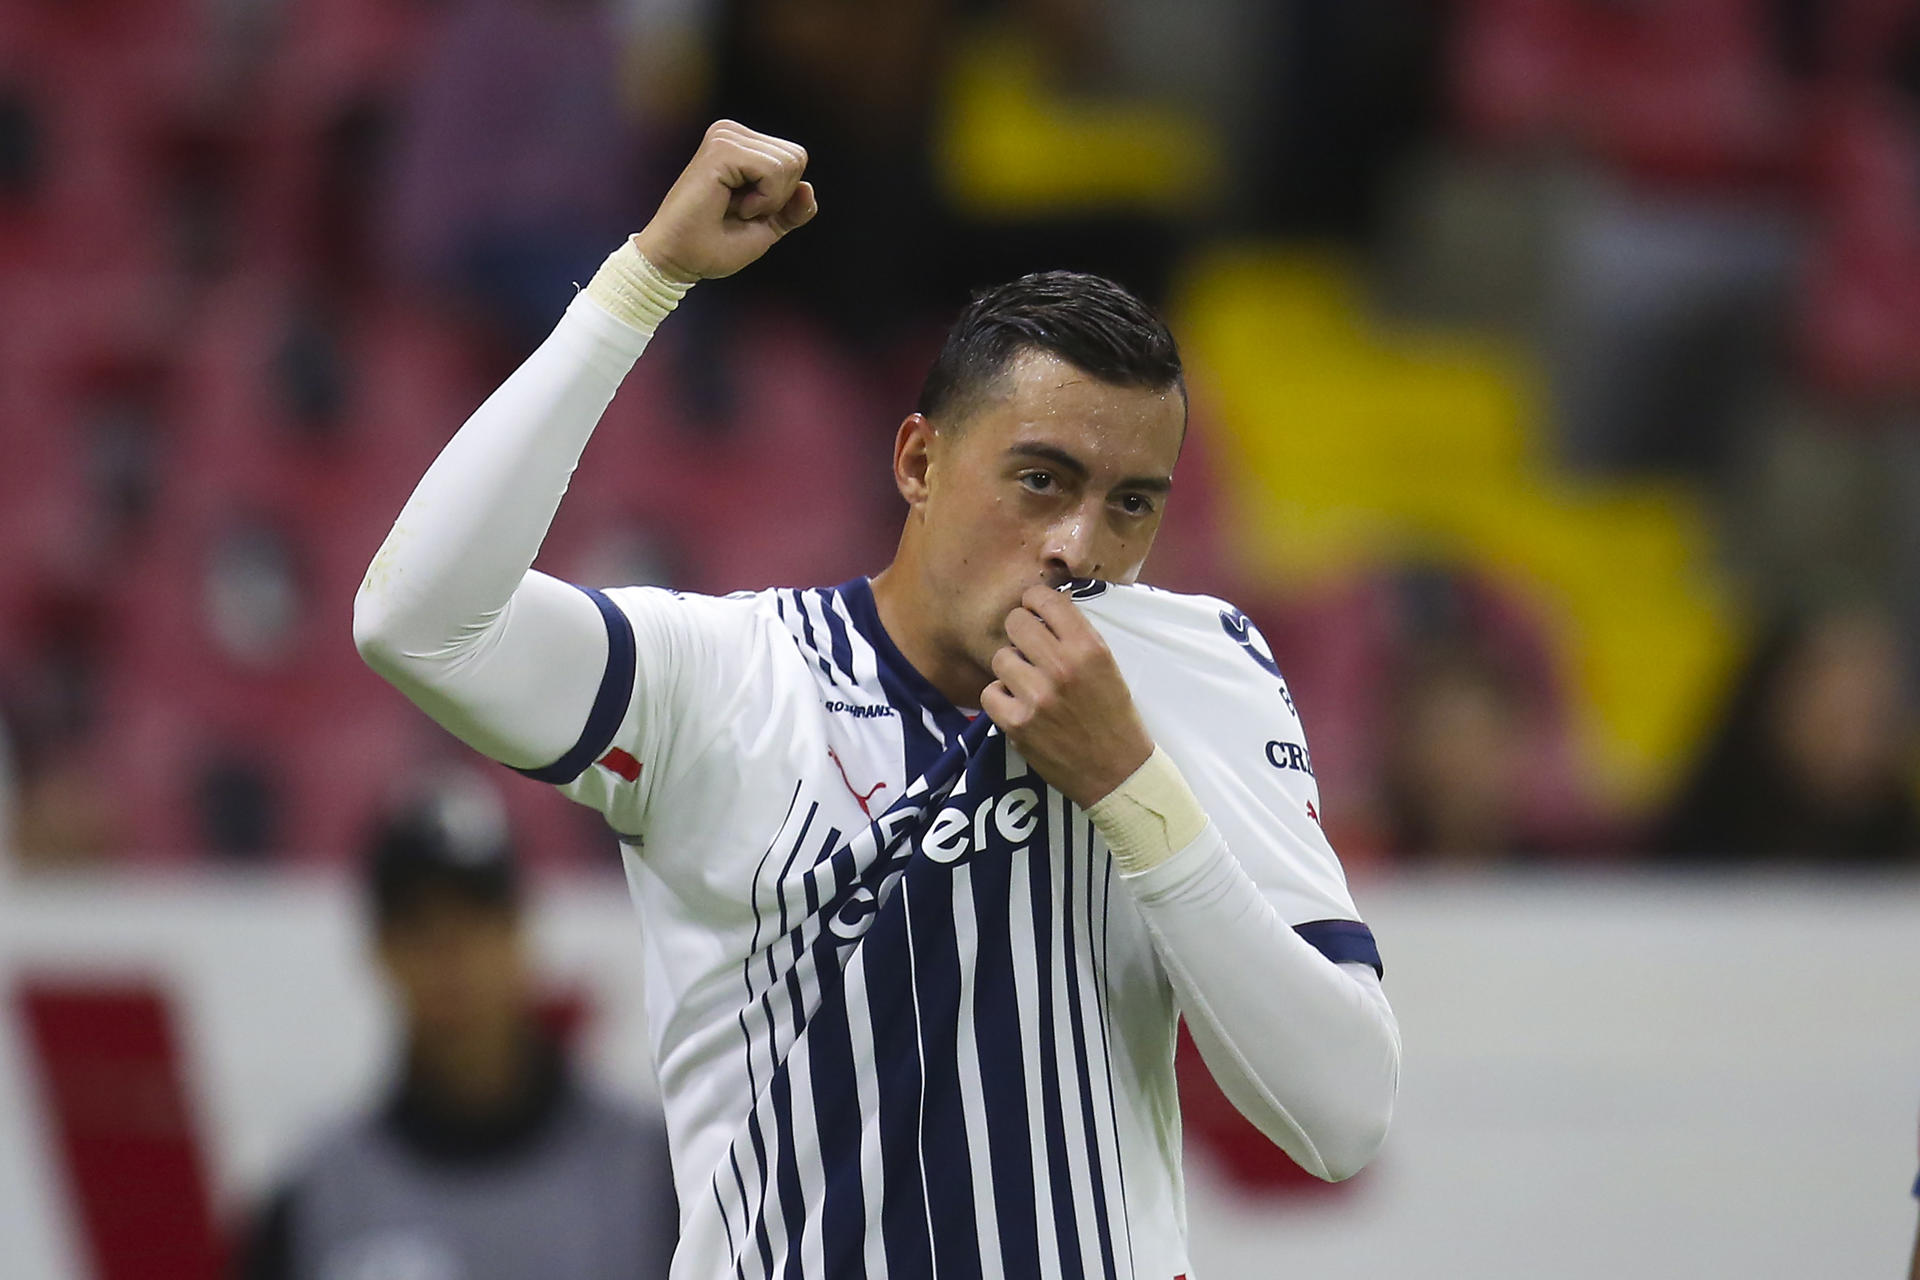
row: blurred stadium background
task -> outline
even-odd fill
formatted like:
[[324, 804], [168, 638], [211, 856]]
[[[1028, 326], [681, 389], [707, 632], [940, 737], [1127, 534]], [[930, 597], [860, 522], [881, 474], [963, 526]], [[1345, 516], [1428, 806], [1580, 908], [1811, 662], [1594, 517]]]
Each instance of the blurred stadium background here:
[[355, 866], [378, 814], [449, 773], [484, 777], [542, 887], [538, 939], [555, 987], [584, 997], [587, 1055], [620, 1089], [649, 1090], [634, 934], [611, 845], [591, 815], [504, 771], [485, 772], [357, 662], [348, 623], [357, 578], [437, 445], [539, 339], [601, 257], [644, 220], [708, 119], [724, 113], [809, 146], [821, 219], [746, 274], [698, 289], [627, 383], [579, 472], [540, 565], [569, 578], [711, 590], [843, 579], [883, 564], [898, 520], [885, 451], [947, 317], [972, 286], [1061, 265], [1109, 273], [1165, 307], [1188, 356], [1195, 422], [1152, 581], [1232, 597], [1266, 628], [1307, 721], [1331, 832], [1381, 939], [1408, 1052], [1401, 1122], [1377, 1168], [1332, 1191], [1300, 1184], [1194, 1078], [1189, 1105], [1196, 1266], [1209, 1276], [1892, 1275], [1912, 1235], [1920, 1066], [1920, 771], [1911, 685], [1920, 665], [1920, 3], [1910, 0], [0, 0], [0, 1161], [0, 1275], [107, 1279], [214, 1275], [226, 1235], [312, 1126], [365, 1091], [390, 1052], [357, 926]]

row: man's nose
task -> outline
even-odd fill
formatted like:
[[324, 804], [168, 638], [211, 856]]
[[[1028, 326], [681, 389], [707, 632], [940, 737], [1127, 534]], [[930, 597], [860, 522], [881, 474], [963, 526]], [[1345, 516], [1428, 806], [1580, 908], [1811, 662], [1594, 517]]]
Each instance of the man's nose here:
[[1048, 584], [1057, 587], [1070, 580], [1098, 577], [1104, 567], [1101, 525], [1095, 512], [1078, 509], [1055, 524], [1051, 529], [1047, 551]]

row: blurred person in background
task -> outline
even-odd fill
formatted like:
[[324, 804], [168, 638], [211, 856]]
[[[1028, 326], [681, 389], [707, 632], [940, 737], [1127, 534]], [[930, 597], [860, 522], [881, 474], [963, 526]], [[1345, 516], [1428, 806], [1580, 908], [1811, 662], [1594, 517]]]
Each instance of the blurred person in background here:
[[101, 779], [97, 754], [103, 717], [103, 680], [111, 644], [111, 629], [103, 601], [63, 577], [54, 576], [30, 590], [20, 613], [25, 637], [15, 668], [0, 679], [0, 700], [12, 738], [13, 834], [20, 866], [41, 869], [92, 863], [121, 845], [123, 836], [120, 796]]
[[648, 133], [621, 87], [621, 49], [614, 7], [605, 0], [463, 0], [450, 8], [399, 116], [387, 221], [389, 258], [395, 270], [438, 286], [485, 318], [513, 362], [544, 338], [551, 319], [597, 266], [606, 242], [619, 237], [632, 186], [644, 168]]
[[1920, 819], [1913, 796], [1915, 730], [1898, 637], [1884, 612], [1849, 606], [1785, 617], [1764, 636], [1735, 684], [1725, 712], [1688, 780], [1658, 828], [1655, 845], [1663, 854], [1700, 860], [1812, 859], [1863, 866], [1911, 861], [1920, 849]]
[[[775, 136], [808, 139], [812, 175], [836, 194], [835, 218], [811, 228], [816, 253], [770, 256], [739, 281], [734, 293], [813, 316], [838, 338], [905, 381], [916, 381], [949, 313], [982, 284], [1048, 268], [1080, 270], [1118, 279], [1154, 306], [1164, 300], [1187, 217], [1110, 191], [1056, 190], [1049, 197], [980, 206], [953, 154], [967, 119], [978, 129], [975, 70], [981, 49], [995, 50], [994, 112], [1057, 109], [1061, 115], [1090, 117], [1178, 98], [1154, 75], [1178, 79], [1172, 62], [1202, 63], [1207, 70], [1193, 77], [1212, 87], [1234, 76], [1216, 55], [1219, 45], [1180, 39], [1181, 28], [1229, 26], [1215, 4], [1203, 16], [1148, 3], [1079, 0], [715, 0], [713, 80], [708, 115], [745, 120]], [[1181, 195], [1204, 205], [1202, 191]]]
[[259, 1214], [242, 1247], [236, 1274], [243, 1280], [323, 1277], [333, 1280], [641, 1280], [666, 1276], [677, 1233], [677, 1212], [662, 1125], [603, 1098], [577, 1077], [558, 1044], [535, 1023], [519, 878], [495, 797], [477, 781], [467, 790], [448, 788], [390, 818], [376, 835], [367, 866], [376, 960], [392, 994], [404, 1043], [397, 1078], [378, 1108], [327, 1131], [313, 1144]]
[[776, 136], [808, 138], [817, 180], [829, 183], [845, 207], [837, 224], [815, 228], [822, 241], [814, 255], [774, 255], [741, 281], [748, 293], [812, 312], [840, 334], [861, 343], [883, 341], [901, 324], [924, 319], [937, 304], [936, 259], [925, 247], [943, 240], [948, 219], [935, 186], [930, 143], [933, 114], [945, 74], [959, 5], [952, 0], [723, 0], [717, 11], [712, 112], [748, 121]]
[[1519, 805], [1527, 747], [1526, 711], [1517, 684], [1483, 655], [1458, 649], [1417, 660], [1401, 676], [1385, 766], [1384, 796], [1390, 848], [1398, 856], [1457, 861], [1496, 859], [1535, 849]]
[[1479, 860], [1619, 848], [1618, 819], [1595, 794], [1573, 728], [1572, 697], [1554, 635], [1517, 586], [1482, 568], [1420, 558], [1385, 564], [1272, 608], [1276, 654], [1283, 654], [1293, 689], [1316, 723], [1315, 764], [1334, 780], [1322, 820], [1342, 848], [1394, 859]]

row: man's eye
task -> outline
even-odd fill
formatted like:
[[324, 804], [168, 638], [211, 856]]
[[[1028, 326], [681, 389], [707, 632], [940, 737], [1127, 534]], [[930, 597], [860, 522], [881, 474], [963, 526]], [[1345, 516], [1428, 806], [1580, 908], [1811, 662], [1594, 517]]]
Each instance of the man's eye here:
[[1027, 472], [1020, 476], [1020, 483], [1035, 493], [1045, 493], [1053, 488], [1053, 478], [1050, 473], [1042, 471]]
[[1143, 516], [1152, 512], [1153, 506], [1152, 501], [1143, 495], [1135, 494], [1122, 496], [1121, 501], [1122, 508], [1127, 514], [1135, 516]]

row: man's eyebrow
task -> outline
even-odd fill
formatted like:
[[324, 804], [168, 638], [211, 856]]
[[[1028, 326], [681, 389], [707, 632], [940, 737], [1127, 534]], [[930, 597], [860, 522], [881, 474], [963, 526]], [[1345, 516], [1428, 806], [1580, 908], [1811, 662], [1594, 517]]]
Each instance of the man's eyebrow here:
[[1055, 446], [1036, 442], [1032, 443], [1015, 443], [1006, 451], [1011, 455], [1023, 456], [1050, 461], [1080, 479], [1085, 479], [1091, 475], [1090, 468], [1083, 462], [1065, 450]]
[[[1047, 461], [1083, 480], [1091, 475], [1090, 467], [1065, 450], [1053, 445], [1034, 442], [1030, 443], [1015, 443], [1006, 451], [1011, 455], [1028, 457]], [[1172, 478], [1162, 475], [1129, 477], [1121, 480], [1114, 488], [1162, 494], [1171, 492]]]

